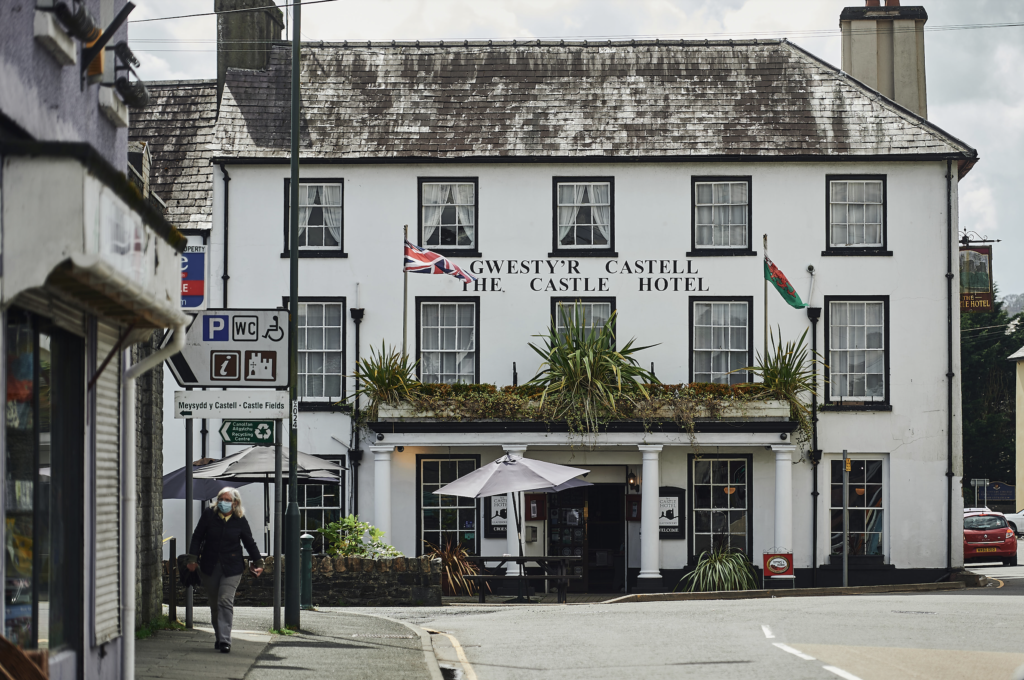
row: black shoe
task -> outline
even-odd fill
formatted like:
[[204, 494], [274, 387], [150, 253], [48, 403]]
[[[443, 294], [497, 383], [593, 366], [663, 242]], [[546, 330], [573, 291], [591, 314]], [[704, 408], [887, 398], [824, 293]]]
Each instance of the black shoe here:
[[230, 644], [228, 643], [221, 643], [220, 647], [220, 651], [223, 653], [229, 653], [230, 651]]

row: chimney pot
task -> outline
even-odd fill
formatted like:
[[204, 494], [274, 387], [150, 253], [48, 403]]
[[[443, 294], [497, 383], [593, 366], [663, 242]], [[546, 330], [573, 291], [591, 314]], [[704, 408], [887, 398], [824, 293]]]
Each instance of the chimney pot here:
[[880, 1], [878, 0], [865, 0], [867, 8], [868, 7], [879, 7], [880, 5]]
[[890, 7], [899, 7], [900, 5], [900, 1], [898, 0], [885, 0], [885, 6]]

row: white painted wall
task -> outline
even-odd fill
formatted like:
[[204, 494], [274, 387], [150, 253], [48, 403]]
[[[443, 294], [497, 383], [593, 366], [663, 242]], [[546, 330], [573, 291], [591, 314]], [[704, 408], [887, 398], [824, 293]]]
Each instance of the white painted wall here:
[[[607, 279], [608, 295], [617, 299], [619, 337], [657, 345], [639, 355], [644, 366], [653, 361], [659, 378], [668, 384], [688, 381], [688, 292], [641, 292], [638, 275], [606, 273], [632, 260], [677, 260], [685, 269], [690, 242], [690, 178], [694, 175], [750, 175], [755, 257], [693, 258], [688, 262], [708, 296], [752, 295], [755, 349], [762, 346], [763, 287], [760, 234], [769, 233], [769, 253], [806, 301], [810, 281], [805, 269], [810, 263], [818, 270], [811, 304], [822, 306], [824, 295], [873, 294], [890, 296], [890, 348], [891, 412], [820, 414], [820, 448], [828, 455], [847, 450], [889, 455], [888, 558], [900, 567], [943, 567], [946, 553], [946, 199], [945, 162], [767, 163], [305, 165], [303, 178], [344, 178], [344, 237], [347, 259], [300, 259], [300, 296], [340, 296], [352, 307], [356, 282], [361, 283], [362, 347], [402, 344], [402, 224], [416, 240], [418, 177], [479, 177], [479, 236], [484, 260], [536, 260], [543, 273], [553, 261], [560, 279], [566, 267], [546, 257], [552, 246], [552, 176], [615, 176], [615, 219], [617, 258], [578, 258], [580, 277]], [[277, 307], [288, 293], [288, 260], [283, 258], [285, 165], [231, 165], [230, 307]], [[495, 291], [465, 292], [461, 283], [448, 276], [410, 275], [409, 346], [415, 348], [415, 296], [480, 296], [481, 383], [511, 384], [513, 361], [523, 383], [534, 373], [539, 359], [527, 345], [548, 324], [552, 293], [531, 291], [531, 280], [551, 275], [503, 273]], [[889, 257], [825, 257], [826, 174], [886, 174]], [[393, 542], [407, 553], [415, 552], [415, 450], [409, 447], [393, 459]], [[341, 414], [303, 412], [300, 416], [299, 450], [324, 456], [345, 452], [330, 436], [348, 441], [349, 419]], [[771, 546], [775, 455], [754, 450], [755, 553]], [[805, 460], [794, 464], [794, 539], [797, 567], [811, 564], [811, 466]], [[223, 199], [220, 169], [214, 170], [214, 226], [210, 250], [211, 300], [220, 305]], [[787, 339], [795, 339], [810, 325], [804, 312], [788, 307], [776, 292], [768, 290], [769, 321]], [[662, 455], [661, 484], [686, 487], [685, 451], [667, 447]], [[183, 462], [182, 423], [168, 418], [165, 428], [167, 469]], [[573, 463], [640, 464], [640, 455], [576, 450]], [[359, 482], [360, 516], [372, 521], [372, 466], [363, 462]], [[828, 552], [827, 475], [821, 480], [818, 552], [822, 560]], [[681, 566], [685, 543], [664, 541], [662, 547], [663, 567]], [[346, 374], [353, 369], [353, 326], [348, 320]], [[243, 493], [251, 512], [258, 512], [261, 491]], [[529, 451], [527, 455], [560, 461], [571, 453]], [[956, 454], [959, 462], [959, 394], [954, 401]], [[218, 423], [211, 420], [211, 451], [219, 452]], [[483, 550], [505, 552], [503, 542], [484, 541]], [[501, 454], [498, 447], [480, 450], [484, 462]], [[174, 509], [164, 505], [170, 534]], [[819, 349], [824, 341], [823, 318], [818, 330]], [[471, 267], [470, 259], [455, 259], [463, 267]]]

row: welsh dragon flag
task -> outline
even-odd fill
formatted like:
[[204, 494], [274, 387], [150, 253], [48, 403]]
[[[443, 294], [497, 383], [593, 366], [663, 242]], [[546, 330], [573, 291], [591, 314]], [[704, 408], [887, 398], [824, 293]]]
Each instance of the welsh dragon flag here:
[[803, 302], [787, 278], [779, 268], [765, 254], [764, 263], [764, 278], [771, 283], [790, 306], [799, 309], [809, 306]]

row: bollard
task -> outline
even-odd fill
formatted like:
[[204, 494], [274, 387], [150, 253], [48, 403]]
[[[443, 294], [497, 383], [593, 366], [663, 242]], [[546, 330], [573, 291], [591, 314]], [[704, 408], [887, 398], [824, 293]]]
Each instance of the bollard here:
[[300, 608], [308, 610], [312, 608], [312, 545], [314, 537], [304, 532], [300, 537], [301, 545], [301, 585]]
[[170, 584], [169, 593], [169, 619], [172, 624], [177, 621], [176, 612], [177, 605], [176, 596], [177, 583], [176, 572], [176, 538], [172, 537], [170, 540], [170, 556], [168, 562], [168, 575]]

